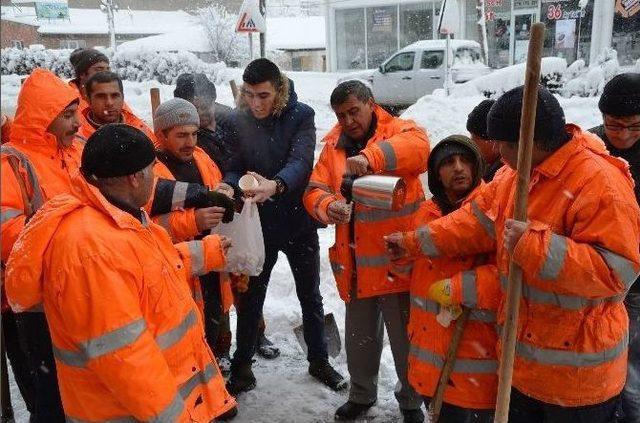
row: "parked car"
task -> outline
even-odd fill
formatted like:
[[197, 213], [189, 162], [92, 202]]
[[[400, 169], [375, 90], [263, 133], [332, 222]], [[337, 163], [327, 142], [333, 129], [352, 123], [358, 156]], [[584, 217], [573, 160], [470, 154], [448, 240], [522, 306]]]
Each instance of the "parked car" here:
[[[372, 89], [376, 102], [382, 105], [392, 107], [405, 107], [414, 103], [421, 97], [432, 92], [436, 89], [443, 88], [445, 76], [445, 52], [446, 40], [422, 40], [414, 43], [398, 51], [382, 63], [379, 68], [350, 73], [341, 78], [338, 82], [351, 79], [359, 79], [365, 81]], [[478, 76], [488, 74], [492, 70], [483, 63], [479, 43], [471, 40], [451, 40], [450, 45], [453, 57], [452, 76], [454, 83], [461, 83], [466, 82]]]

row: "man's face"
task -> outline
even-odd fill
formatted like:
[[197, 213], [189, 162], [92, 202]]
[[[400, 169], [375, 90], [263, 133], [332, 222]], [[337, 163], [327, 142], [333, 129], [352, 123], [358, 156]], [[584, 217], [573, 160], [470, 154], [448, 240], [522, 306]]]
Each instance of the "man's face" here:
[[604, 121], [605, 133], [612, 145], [618, 149], [624, 150], [632, 147], [640, 138], [640, 115], [635, 115], [623, 117], [617, 117], [610, 115], [604, 115]]
[[78, 103], [75, 102], [65, 108], [51, 123], [47, 129], [46, 132], [53, 134], [61, 145], [66, 146], [71, 145], [80, 126], [80, 122], [78, 114]]
[[152, 196], [154, 185], [153, 163], [134, 175], [131, 183], [133, 188], [133, 197], [137, 207], [143, 207], [148, 203]]
[[200, 127], [205, 128], [210, 126], [215, 120], [215, 103], [212, 99], [208, 99], [197, 97], [195, 97], [191, 103], [196, 107], [199, 117], [200, 121]]
[[91, 94], [89, 98], [89, 102], [93, 118], [100, 123], [105, 124], [112, 123], [116, 123], [120, 121], [124, 100], [122, 92], [121, 92], [117, 81], [103, 83], [93, 83], [91, 87]]
[[368, 133], [373, 117], [373, 100], [371, 99], [364, 102], [360, 100], [353, 95], [349, 95], [343, 103], [332, 107], [334, 112], [343, 131], [349, 138], [356, 140], [361, 140]]
[[478, 147], [484, 160], [489, 164], [493, 162], [500, 157], [499, 148], [496, 142], [482, 137], [478, 135], [471, 133], [471, 138]]
[[197, 143], [197, 132], [199, 127], [195, 125], [180, 125], [169, 129], [163, 136], [162, 144], [165, 150], [174, 157], [185, 162], [192, 160], [194, 151]]
[[242, 94], [252, 113], [256, 119], [263, 119], [269, 116], [273, 113], [277, 93], [275, 86], [269, 81], [253, 85], [245, 83], [242, 89]]
[[99, 72], [110, 71], [110, 66], [108, 62], [101, 61], [95, 63], [88, 68], [80, 77], [80, 82], [82, 85], [93, 75]]
[[462, 154], [455, 154], [448, 157], [442, 161], [438, 170], [438, 176], [448, 196], [457, 200], [465, 197], [472, 188], [473, 181], [474, 167], [473, 160], [470, 155]]

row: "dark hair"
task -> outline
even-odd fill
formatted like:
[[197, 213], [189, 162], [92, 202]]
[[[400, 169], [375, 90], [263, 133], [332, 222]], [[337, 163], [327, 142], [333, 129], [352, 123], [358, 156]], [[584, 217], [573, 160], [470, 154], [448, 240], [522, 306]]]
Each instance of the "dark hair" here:
[[330, 97], [330, 103], [333, 108], [345, 102], [350, 94], [352, 95], [362, 102], [366, 102], [370, 99], [373, 99], [373, 95], [370, 88], [362, 82], [358, 80], [349, 80], [339, 84], [333, 91]]
[[259, 58], [249, 63], [245, 69], [243, 76], [243, 81], [248, 84], [254, 85], [266, 82], [271, 82], [276, 88], [280, 88], [283, 83], [283, 77], [277, 65], [265, 58]]
[[174, 91], [174, 97], [184, 99], [191, 102], [195, 97], [212, 100], [212, 102], [216, 100], [217, 96], [216, 88], [213, 82], [210, 81], [205, 74], [199, 73], [184, 73], [179, 75], [176, 81], [176, 87]]
[[93, 75], [86, 81], [85, 86], [86, 93], [88, 98], [90, 98], [92, 92], [93, 84], [102, 83], [108, 83], [116, 81], [118, 85], [120, 92], [124, 96], [123, 88], [123, 84], [121, 79], [116, 73], [109, 71], [102, 71], [104, 72], [99, 72]]

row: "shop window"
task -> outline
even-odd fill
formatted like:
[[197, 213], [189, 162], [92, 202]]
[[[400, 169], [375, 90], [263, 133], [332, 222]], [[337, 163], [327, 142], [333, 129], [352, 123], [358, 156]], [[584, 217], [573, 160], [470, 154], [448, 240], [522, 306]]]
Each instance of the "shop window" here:
[[640, 57], [640, 11], [633, 7], [633, 2], [619, 2], [616, 3], [616, 7], [613, 24], [613, 28], [612, 47], [618, 51], [618, 59], [621, 65], [633, 65]]
[[436, 69], [442, 66], [444, 59], [444, 51], [425, 51], [422, 53], [421, 66], [422, 69]]
[[365, 30], [364, 13], [364, 8], [358, 8], [356, 9], [339, 9], [335, 11], [336, 33], [336, 45], [337, 69], [366, 69], [365, 43], [364, 30]]
[[12, 47], [18, 49], [23, 49], [23, 41], [21, 40], [12, 40], [11, 43]]
[[292, 70], [295, 71], [302, 71], [302, 61], [303, 63], [302, 57], [294, 57], [291, 59], [292, 65]]
[[[382, 7], [370, 7], [366, 9], [367, 19], [367, 66], [370, 68], [377, 67], [395, 52], [399, 49], [397, 25], [398, 25], [397, 6], [386, 6]], [[351, 27], [348, 31], [354, 31]]]
[[390, 61], [385, 64], [385, 73], [389, 73], [403, 71], [409, 71], [413, 70], [415, 54], [414, 52], [408, 52], [404, 53], [400, 53], [393, 57]]
[[433, 12], [432, 3], [426, 3], [408, 4], [400, 4], [400, 46], [401, 48], [420, 40], [433, 39]]

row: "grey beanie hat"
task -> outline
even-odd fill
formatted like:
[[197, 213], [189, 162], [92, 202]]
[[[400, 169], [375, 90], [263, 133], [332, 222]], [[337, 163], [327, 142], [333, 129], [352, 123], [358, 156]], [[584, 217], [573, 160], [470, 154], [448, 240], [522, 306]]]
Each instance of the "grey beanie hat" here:
[[196, 107], [188, 101], [180, 98], [173, 98], [159, 105], [155, 112], [153, 117], [154, 131], [160, 131], [181, 125], [195, 125], [199, 127], [200, 123], [199, 116]]

